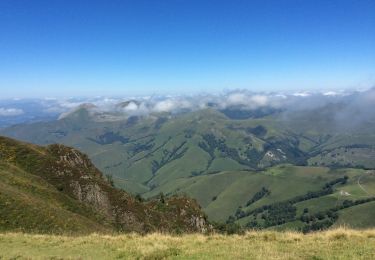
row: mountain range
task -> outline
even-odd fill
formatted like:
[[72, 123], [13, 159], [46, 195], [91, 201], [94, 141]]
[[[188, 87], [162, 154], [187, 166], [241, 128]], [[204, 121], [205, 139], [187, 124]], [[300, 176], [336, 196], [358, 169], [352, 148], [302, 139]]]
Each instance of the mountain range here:
[[208, 101], [204, 106], [196, 109], [192, 109], [188, 102], [179, 100], [179, 109], [167, 110], [160, 108], [175, 107], [176, 103], [164, 100], [151, 106], [141, 100], [129, 100], [116, 104], [111, 110], [103, 109], [93, 104], [83, 104], [51, 121], [16, 125], [1, 129], [0, 134], [39, 145], [64, 144], [86, 153], [95, 166], [112, 180], [116, 187], [145, 199], [157, 198], [161, 193], [169, 197], [185, 195], [196, 199], [207, 215], [209, 220], [239, 224], [245, 227], [256, 228], [301, 229], [308, 231], [343, 224], [359, 228], [375, 226], [374, 218], [375, 212], [375, 172], [375, 115], [371, 111], [375, 89], [367, 92], [341, 96], [333, 100], [329, 98], [323, 102], [315, 97], [295, 100], [295, 96], [283, 102], [287, 105], [280, 105], [282, 98], [273, 96], [266, 99], [256, 94], [250, 97], [253, 105], [243, 102], [239, 93], [228, 97], [224, 107], [217, 99]]

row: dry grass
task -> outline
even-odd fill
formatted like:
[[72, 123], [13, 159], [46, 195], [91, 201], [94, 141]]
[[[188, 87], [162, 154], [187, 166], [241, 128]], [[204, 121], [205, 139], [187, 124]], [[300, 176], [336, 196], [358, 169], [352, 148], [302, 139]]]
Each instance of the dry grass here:
[[100, 235], [96, 234], [76, 237], [62, 236], [36, 235], [13, 233], [0, 234], [0, 259], [23, 259], [45, 258], [64, 259], [375, 259], [375, 229], [358, 231], [342, 228], [338, 229], [304, 235], [296, 232], [273, 232], [269, 231], [249, 232], [242, 236], [236, 235], [227, 236], [221, 235], [208, 235], [193, 234], [178, 236], [174, 236], [162, 234], [151, 234], [143, 236], [137, 234], [117, 235]]

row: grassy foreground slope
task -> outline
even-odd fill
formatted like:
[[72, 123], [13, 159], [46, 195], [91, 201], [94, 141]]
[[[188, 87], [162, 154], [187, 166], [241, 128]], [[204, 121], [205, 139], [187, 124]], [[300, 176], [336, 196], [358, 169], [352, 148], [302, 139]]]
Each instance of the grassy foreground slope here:
[[58, 258], [91, 259], [375, 259], [375, 230], [356, 231], [340, 228], [335, 230], [313, 233], [306, 235], [294, 232], [273, 232], [267, 231], [249, 232], [242, 236], [234, 235], [229, 236], [219, 235], [212, 235], [208, 236], [195, 234], [176, 236], [157, 234], [151, 234], [144, 236], [134, 234], [110, 236], [100, 235], [95, 235], [76, 237], [41, 235], [30, 235], [18, 233], [0, 234], [0, 258], [12, 259], [33, 258], [45, 258], [54, 259]]

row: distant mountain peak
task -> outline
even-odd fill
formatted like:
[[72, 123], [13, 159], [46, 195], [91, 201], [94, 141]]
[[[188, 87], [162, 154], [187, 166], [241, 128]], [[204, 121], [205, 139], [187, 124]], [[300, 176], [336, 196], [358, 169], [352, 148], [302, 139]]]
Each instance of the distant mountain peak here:
[[132, 107], [136, 108], [140, 106], [141, 104], [141, 102], [137, 100], [132, 99], [130, 100], [118, 103], [116, 106], [116, 108], [134, 108]]
[[83, 103], [67, 112], [61, 114], [58, 119], [59, 120], [70, 117], [81, 117], [83, 113], [88, 115], [93, 112], [99, 108], [97, 106], [91, 103]]

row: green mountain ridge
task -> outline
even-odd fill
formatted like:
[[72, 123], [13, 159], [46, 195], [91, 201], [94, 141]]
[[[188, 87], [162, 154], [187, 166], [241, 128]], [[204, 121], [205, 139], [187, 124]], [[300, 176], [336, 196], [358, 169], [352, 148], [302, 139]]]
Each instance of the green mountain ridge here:
[[[288, 227], [299, 228], [306, 224], [300, 221], [302, 204], [306, 206], [310, 214], [334, 208], [342, 204], [346, 200], [354, 201], [375, 196], [371, 171], [374, 167], [375, 144], [375, 123], [371, 121], [365, 122], [366, 128], [361, 125], [348, 128], [340, 127], [333, 119], [330, 110], [340, 110], [341, 106], [336, 107], [328, 106], [312, 111], [298, 111], [294, 113], [278, 111], [250, 118], [232, 119], [235, 111], [231, 111], [231, 118], [219, 111], [211, 108], [180, 114], [155, 114], [143, 117], [135, 116], [114, 120], [99, 120], [92, 113], [79, 111], [79, 116], [73, 114], [57, 121], [15, 126], [0, 130], [1, 134], [39, 144], [63, 143], [85, 152], [99, 169], [112, 177], [116, 186], [134, 194], [139, 194], [146, 198], [153, 198], [162, 192], [167, 195], [185, 194], [197, 200], [211, 220], [226, 221], [240, 210], [245, 212], [276, 203], [280, 203], [308, 193], [321, 191], [326, 183], [348, 175], [347, 184], [333, 184], [332, 191], [318, 198], [292, 203], [293, 217], [282, 223], [271, 227], [278, 228]], [[256, 221], [262, 228], [266, 227], [261, 215], [269, 213], [265, 211], [257, 216], [235, 219], [235, 222], [245, 226], [252, 221]], [[337, 211], [338, 215], [335, 220], [338, 224], [344, 218], [346, 224], [352, 225], [351, 219], [344, 216], [349, 209], [344, 208]], [[271, 192], [248, 206], [245, 204], [264, 188]], [[367, 221], [368, 215], [362, 214], [363, 224], [353, 224], [359, 227], [375, 225], [373, 221]], [[369, 193], [364, 192], [357, 183], [359, 179], [367, 186]], [[362, 205], [350, 205], [354, 208], [362, 208]]]

